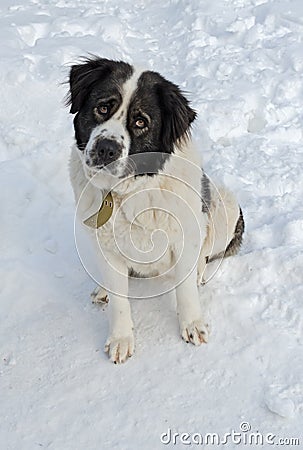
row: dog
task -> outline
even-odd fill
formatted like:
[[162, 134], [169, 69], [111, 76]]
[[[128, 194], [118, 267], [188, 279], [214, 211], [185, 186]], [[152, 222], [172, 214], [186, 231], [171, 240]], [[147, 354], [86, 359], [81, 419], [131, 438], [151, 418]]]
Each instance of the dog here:
[[105, 283], [94, 292], [96, 301], [105, 301], [109, 295], [110, 328], [105, 350], [113, 363], [122, 363], [134, 353], [134, 334], [128, 292], [129, 277], [145, 277], [148, 282], [155, 278], [157, 290], [166, 274], [174, 280], [172, 285], [176, 292], [177, 311], [181, 336], [187, 342], [197, 345], [208, 342], [208, 328], [204, 321], [198, 289], [203, 280], [206, 264], [216, 259], [236, 254], [241, 246], [244, 229], [244, 222], [242, 212], [233, 194], [224, 187], [216, 187], [206, 175], [201, 166], [200, 154], [191, 138], [191, 127], [197, 115], [179, 87], [154, 71], [137, 69], [129, 63], [91, 56], [71, 66], [69, 77], [69, 91], [66, 103], [74, 117], [75, 142], [70, 159], [70, 176], [77, 205], [78, 219], [92, 238], [98, 261]]

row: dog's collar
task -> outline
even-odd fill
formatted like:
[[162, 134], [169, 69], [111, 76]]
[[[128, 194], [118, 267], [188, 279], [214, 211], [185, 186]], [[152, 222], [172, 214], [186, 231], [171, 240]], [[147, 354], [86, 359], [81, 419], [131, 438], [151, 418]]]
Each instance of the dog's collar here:
[[84, 224], [92, 228], [97, 229], [104, 225], [111, 217], [112, 216], [114, 204], [112, 194], [110, 191], [103, 200], [101, 205], [98, 211], [94, 214], [88, 218], [83, 221]]

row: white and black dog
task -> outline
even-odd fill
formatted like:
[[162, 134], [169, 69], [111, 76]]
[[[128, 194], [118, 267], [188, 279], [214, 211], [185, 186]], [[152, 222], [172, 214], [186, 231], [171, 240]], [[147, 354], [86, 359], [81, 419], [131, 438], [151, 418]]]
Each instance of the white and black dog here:
[[[102, 301], [109, 293], [110, 330], [105, 349], [114, 363], [123, 362], [134, 353], [133, 325], [128, 296], [128, 276], [141, 276], [147, 279], [159, 277], [157, 287], [162, 283], [161, 275], [173, 274], [181, 336], [185, 341], [198, 345], [208, 340], [208, 331], [203, 319], [198, 290], [207, 263], [219, 257], [235, 254], [241, 246], [244, 224], [241, 210], [233, 195], [223, 187], [215, 188], [201, 168], [200, 157], [190, 138], [190, 127], [196, 116], [180, 89], [156, 72], [138, 70], [128, 63], [95, 57], [91, 57], [70, 68], [70, 90], [67, 102], [71, 107], [70, 112], [74, 114], [75, 144], [72, 150], [70, 166], [71, 180], [78, 205], [78, 216], [83, 225], [96, 241], [96, 250], [105, 282], [96, 293], [96, 301]], [[157, 240], [155, 231], [163, 231]]]

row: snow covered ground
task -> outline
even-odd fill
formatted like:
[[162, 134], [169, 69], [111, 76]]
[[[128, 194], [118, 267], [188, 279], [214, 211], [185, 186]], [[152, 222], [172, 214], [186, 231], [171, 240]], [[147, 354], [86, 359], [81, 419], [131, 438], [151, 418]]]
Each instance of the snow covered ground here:
[[[163, 432], [218, 433], [239, 432], [241, 422], [249, 422], [252, 432], [273, 433], [275, 445], [279, 438], [301, 438], [301, 446], [289, 445], [283, 448], [302, 448], [303, 382], [302, 326], [303, 322], [303, 242], [302, 120], [303, 84], [303, 5], [301, 0], [1, 0], [0, 13], [0, 156], [1, 237], [0, 408], [0, 450], [32, 450], [36, 448], [71, 450], [166, 448], [159, 438]], [[173, 295], [153, 300], [132, 300], [136, 337], [136, 354], [126, 365], [114, 366], [102, 351], [108, 328], [106, 312], [91, 304], [89, 294], [95, 286], [81, 265], [75, 248], [73, 232], [74, 207], [67, 166], [73, 135], [72, 120], [62, 103], [69, 64], [88, 53], [142, 63], [160, 72], [187, 90], [199, 117], [193, 133], [203, 153], [207, 173], [216, 179], [222, 180], [237, 193], [246, 219], [245, 243], [239, 255], [224, 261], [218, 274], [200, 291], [212, 329], [209, 343], [199, 348], [184, 344], [179, 337]], [[242, 444], [191, 445], [200, 448], [274, 448], [269, 444], [249, 446]], [[166, 447], [184, 448], [180, 436]], [[192, 435], [184, 441], [196, 440]]]

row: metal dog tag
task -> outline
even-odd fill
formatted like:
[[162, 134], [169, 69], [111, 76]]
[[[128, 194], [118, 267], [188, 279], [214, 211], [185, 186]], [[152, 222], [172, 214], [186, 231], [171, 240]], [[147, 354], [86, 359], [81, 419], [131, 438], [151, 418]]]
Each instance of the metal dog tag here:
[[111, 193], [109, 192], [105, 198], [104, 199], [99, 210], [99, 211], [83, 221], [84, 224], [89, 227], [97, 229], [104, 225], [110, 218], [112, 216], [113, 210], [113, 198]]

